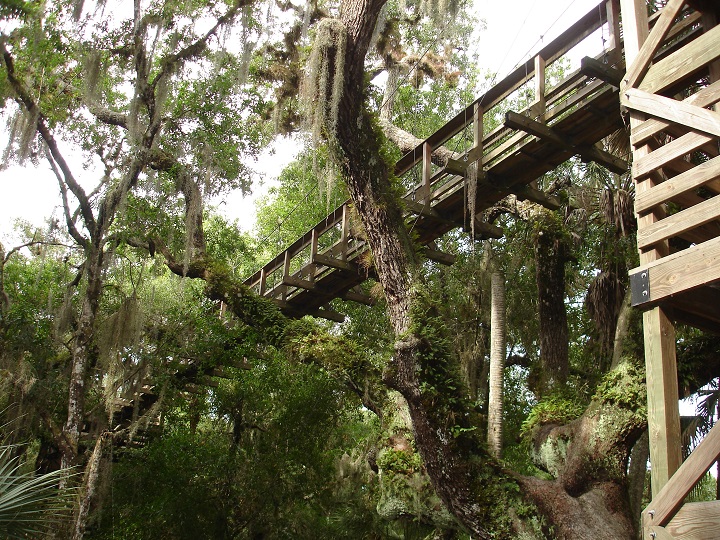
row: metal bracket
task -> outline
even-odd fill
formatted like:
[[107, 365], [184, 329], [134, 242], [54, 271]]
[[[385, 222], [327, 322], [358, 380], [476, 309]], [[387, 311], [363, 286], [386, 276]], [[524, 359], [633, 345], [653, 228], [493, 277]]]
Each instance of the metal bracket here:
[[630, 275], [631, 297], [632, 305], [633, 307], [641, 305], [648, 302], [650, 299], [650, 288], [649, 269], [646, 269]]

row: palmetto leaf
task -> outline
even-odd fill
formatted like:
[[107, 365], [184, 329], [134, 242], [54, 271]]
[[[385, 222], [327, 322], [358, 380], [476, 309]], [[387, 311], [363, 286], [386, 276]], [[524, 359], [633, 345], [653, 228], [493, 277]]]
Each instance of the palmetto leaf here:
[[12, 456], [13, 446], [0, 446], [0, 537], [15, 539], [33, 538], [47, 531], [56, 523], [69, 517], [72, 506], [73, 489], [59, 488], [60, 480], [69, 473], [65, 471], [56, 471], [39, 476], [21, 471], [22, 465], [20, 458]]

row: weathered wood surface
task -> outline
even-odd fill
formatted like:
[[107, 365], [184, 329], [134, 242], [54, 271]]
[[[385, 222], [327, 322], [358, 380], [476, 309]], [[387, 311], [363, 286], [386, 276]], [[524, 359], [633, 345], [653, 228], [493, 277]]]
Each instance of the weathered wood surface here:
[[685, 46], [651, 66], [642, 82], [638, 85], [639, 89], [649, 93], [660, 93], [686, 80], [720, 57], [720, 26], [716, 26]]
[[665, 529], [671, 536], [674, 540], [717, 540], [720, 535], [720, 501], [711, 501], [685, 504], [668, 524]]
[[677, 472], [657, 494], [643, 512], [643, 522], [646, 529], [653, 526], [666, 526], [680, 508], [686, 496], [720, 456], [720, 424], [713, 427], [707, 435], [679, 468]]
[[649, 297], [646, 301], [648, 308], [676, 294], [715, 282], [720, 280], [720, 236], [695, 246], [641, 266], [631, 271], [631, 276], [643, 273], [646, 269], [649, 273]]
[[657, 307], [643, 313], [643, 322], [646, 366], [646, 377], [648, 392], [648, 431], [650, 442], [650, 460], [652, 467], [651, 489], [653, 496], [657, 495], [681, 465], [682, 459], [680, 440], [681, 435], [678, 405], [678, 384], [675, 337], [674, 327], [663, 308]]

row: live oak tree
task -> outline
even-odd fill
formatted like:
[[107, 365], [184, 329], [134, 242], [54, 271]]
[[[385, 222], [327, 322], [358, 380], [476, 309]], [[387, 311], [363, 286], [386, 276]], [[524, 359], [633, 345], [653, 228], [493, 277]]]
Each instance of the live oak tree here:
[[[435, 488], [447, 507], [473, 535], [482, 538], [530, 534], [514, 509], [529, 503], [552, 524], [559, 538], [633, 537], [633, 525], [623, 503], [626, 456], [644, 424], [642, 408], [634, 400], [618, 401], [599, 392], [584, 415], [568, 425], [546, 430], [533, 442], [537, 449], [545, 449], [554, 462], [543, 463], [554, 475], [553, 481], [512, 475], [491, 458], [472, 430], [464, 430], [468, 406], [452, 390], [454, 376], [448, 348], [444, 344], [444, 326], [424, 289], [421, 268], [391, 183], [388, 163], [383, 159], [382, 138], [369, 112], [365, 109], [364, 60], [383, 0], [359, 0], [342, 3], [337, 20], [321, 22], [315, 53], [334, 60], [310, 82], [318, 85], [315, 118], [320, 119], [333, 156], [341, 169], [354, 205], [364, 224], [395, 337], [394, 353], [383, 376], [387, 384], [402, 393], [409, 406], [416, 443]], [[641, 375], [628, 358], [612, 376], [623, 385], [641, 384]], [[557, 451], [562, 440], [567, 453]], [[606, 422], [609, 417], [617, 417], [621, 422]]]

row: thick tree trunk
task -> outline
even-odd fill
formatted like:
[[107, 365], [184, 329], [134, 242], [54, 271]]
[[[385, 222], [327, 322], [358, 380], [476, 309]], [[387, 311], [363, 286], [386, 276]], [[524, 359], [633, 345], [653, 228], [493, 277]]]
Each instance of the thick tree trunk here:
[[491, 323], [490, 368], [488, 415], [488, 446], [494, 457], [500, 458], [502, 453], [503, 435], [503, 383], [504, 363], [506, 355], [506, 336], [505, 327], [506, 323], [505, 294], [505, 282], [503, 273], [495, 270], [491, 276]]
[[72, 540], [82, 540], [84, 536], [91, 506], [95, 499], [96, 491], [100, 474], [100, 467], [102, 462], [104, 449], [108, 442], [112, 443], [112, 435], [109, 433], [103, 433], [97, 440], [93, 451], [87, 465], [82, 491], [76, 515]]
[[[535, 504], [562, 538], [631, 538], [632, 524], [628, 518], [623, 483], [629, 433], [608, 433], [606, 437], [593, 437], [593, 426], [600, 425], [606, 409], [592, 411], [570, 429], [574, 446], [566, 463], [555, 464], [560, 474], [556, 481], [545, 482], [532, 478], [513, 478], [491, 458], [467, 420], [468, 409], [461, 396], [450, 391], [454, 382], [449, 352], [443, 348], [443, 328], [432, 302], [423, 296], [419, 265], [394, 191], [391, 186], [373, 122], [364, 109], [364, 58], [383, 0], [349, 0], [342, 3], [339, 17], [347, 36], [343, 84], [337, 119], [325, 126], [334, 160], [342, 167], [350, 195], [362, 221], [373, 256], [373, 262], [386, 297], [390, 321], [396, 337], [395, 350], [384, 375], [385, 383], [401, 392], [407, 402], [417, 446], [435, 490], [450, 511], [475, 538], [513, 538], [526, 529], [512, 509], [525, 498]], [[536, 253], [540, 260], [538, 278], [541, 289], [541, 316], [545, 318], [543, 349], [553, 384], [565, 382], [568, 368], [568, 334], [564, 303], [565, 244], [551, 235], [538, 241]], [[558, 448], [569, 433], [560, 429], [546, 431], [543, 437]], [[589, 460], [603, 462], [602, 470], [587, 466]], [[518, 485], [525, 491], [518, 495]], [[593, 512], [591, 520], [585, 512]]]
[[538, 231], [535, 237], [535, 252], [536, 278], [538, 290], [539, 321], [540, 325], [541, 386], [538, 390], [541, 395], [563, 386], [566, 382], [569, 370], [568, 342], [569, 336], [565, 299], [565, 267], [568, 255], [567, 241], [555, 220], [555, 216], [539, 215]]
[[428, 402], [424, 400], [420, 388], [418, 355], [424, 345], [421, 339], [410, 331], [414, 279], [417, 274], [417, 263], [399, 204], [388, 179], [388, 166], [382, 159], [377, 137], [370, 118], [364, 110], [364, 59], [379, 11], [386, 0], [349, 0], [341, 5], [340, 18], [347, 31], [347, 49], [343, 95], [340, 102], [336, 136], [341, 152], [341, 158], [350, 195], [363, 222], [379, 279], [384, 291], [390, 320], [397, 339], [394, 354], [386, 373], [386, 382], [401, 393], [408, 403], [416, 442], [436, 491], [451, 512], [478, 538], [491, 538], [482, 521], [483, 509], [475, 502], [471, 487], [474, 479], [469, 473], [467, 460], [459, 453], [448, 428], [438, 423]]

